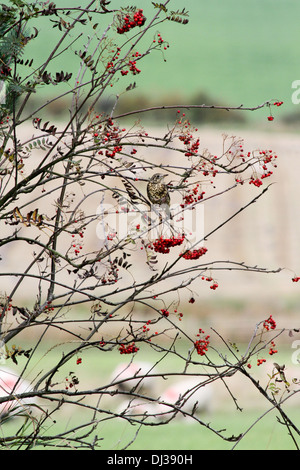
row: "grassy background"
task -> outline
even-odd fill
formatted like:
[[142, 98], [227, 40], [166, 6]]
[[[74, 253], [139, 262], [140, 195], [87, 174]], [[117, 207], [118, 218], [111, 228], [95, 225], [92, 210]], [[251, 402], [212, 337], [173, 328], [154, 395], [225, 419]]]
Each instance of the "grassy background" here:
[[[128, 445], [138, 431], [138, 426], [131, 425], [123, 420], [115, 419], [104, 422], [97, 430], [96, 435], [104, 439], [100, 445], [102, 450], [123, 450], [127, 445], [129, 450], [231, 450], [236, 443], [225, 441], [209, 430], [197, 423], [186, 423], [182, 421], [172, 422], [165, 426], [145, 426], [140, 430], [136, 439], [129, 447]], [[246, 432], [254, 423], [258, 421], [235, 447], [236, 450], [296, 450], [294, 445], [286, 429], [277, 420], [278, 413], [272, 412], [266, 415], [262, 420], [257, 419], [263, 414], [262, 410], [236, 411], [229, 413], [225, 410], [212, 419], [207, 416], [207, 421], [217, 430], [226, 428], [226, 435], [229, 437], [233, 435], [237, 436], [240, 432]], [[45, 435], [63, 432], [71, 425], [80, 425], [86, 421], [86, 415], [74, 410], [73, 417], [63, 416], [51, 425], [50, 432], [45, 429]], [[0, 428], [0, 436], [14, 435], [21, 423], [21, 419], [15, 419]], [[294, 409], [292, 416], [295, 424], [299, 423], [300, 416], [299, 409]], [[54, 442], [51, 447], [37, 446], [35, 450], [55, 450]]]
[[[145, 96], [156, 104], [160, 104], [164, 101], [183, 102], [200, 93], [208, 95], [206, 104], [218, 104], [255, 106], [269, 99], [283, 100], [285, 104], [280, 116], [298, 111], [291, 101], [292, 89], [292, 81], [300, 79], [299, 62], [299, 33], [300, 3], [296, 0], [288, 0], [281, 2], [254, 0], [250, 2], [240, 2], [240, 0], [213, 0], [209, 2], [202, 0], [196, 2], [177, 0], [173, 0], [169, 6], [170, 11], [185, 8], [189, 11], [190, 17], [189, 25], [182, 25], [172, 22], [166, 22], [158, 27], [156, 32], [160, 31], [164, 40], [169, 42], [170, 47], [166, 52], [166, 63], [158, 51], [149, 55], [140, 63], [141, 73], [134, 77], [138, 88], [131, 96]], [[62, 33], [57, 28], [53, 29], [47, 18], [42, 18], [38, 26], [40, 33], [37, 40], [30, 42], [29, 54], [38, 57], [36, 64], [48, 53]], [[76, 44], [68, 52], [56, 60], [57, 70], [76, 71], [78, 66], [78, 58], [73, 52], [79, 49]], [[123, 90], [132, 81], [133, 77], [128, 75], [118, 82], [110, 92], [117, 93]], [[151, 0], [145, 0], [136, 4], [143, 8], [146, 16], [150, 19], [154, 12]], [[96, 18], [100, 25], [100, 33], [105, 29], [109, 17], [105, 15]], [[266, 109], [251, 114], [254, 119], [264, 119], [267, 114]], [[71, 0], [57, 0], [57, 6], [74, 5]], [[126, 6], [127, 2], [112, 0], [110, 7]], [[151, 43], [155, 29], [147, 37], [145, 44]], [[43, 93], [47, 93], [48, 89], [44, 87]]]
[[[246, 388], [241, 384], [237, 386], [241, 389], [237, 395], [236, 382], [230, 390], [237, 399], [242, 411], [237, 410], [230, 395], [226, 391], [222, 403], [218, 403], [216, 409], [209, 413], [204, 413], [199, 417], [205, 422], [209, 422], [214, 430], [227, 430], [223, 433], [228, 437], [248, 432], [237, 446], [237, 450], [294, 450], [295, 447], [286, 429], [277, 420], [278, 413], [271, 411], [259, 421], [263, 413], [268, 410], [269, 406], [263, 399], [255, 400], [255, 394], [251, 395], [251, 383]], [[199, 424], [185, 420], [176, 420], [165, 426], [144, 426], [139, 432], [137, 437], [129, 447], [130, 450], [230, 450], [234, 444], [223, 440], [215, 434]], [[82, 353], [82, 364], [76, 366], [76, 357], [55, 376], [58, 382], [68, 376], [70, 368], [79, 379], [78, 389], [85, 389], [106, 383], [113, 369], [120, 362], [120, 356], [117, 351], [106, 354], [90, 349]], [[109, 415], [99, 412], [95, 418], [103, 420], [94, 433], [103, 439], [101, 448], [107, 450], [121, 450], [133, 440], [138, 428], [121, 419], [110, 419]], [[65, 406], [51, 417], [44, 429], [44, 435], [53, 435], [62, 433], [68, 429], [87, 423], [92, 419], [93, 411], [75, 406]], [[29, 377], [34, 377], [41, 368], [45, 371], [55, 363], [61, 356], [61, 352], [68, 349], [68, 345], [51, 348], [51, 343], [45, 343], [42, 350], [37, 351], [27, 370]], [[166, 361], [162, 363], [160, 370], [178, 371], [182, 369], [183, 363], [177, 356], [169, 355]], [[20, 417], [0, 426], [0, 436], [14, 435], [22, 421]], [[297, 426], [300, 418], [297, 396], [288, 402], [285, 410]], [[287, 349], [281, 348], [275, 358], [280, 364], [285, 363], [287, 368], [287, 377], [290, 378], [291, 352]], [[144, 347], [138, 354], [137, 360], [154, 361], [158, 359], [152, 349]], [[257, 368], [253, 363], [253, 374], [257, 379], [257, 374], [261, 374], [261, 385], [263, 386], [268, 382], [267, 365]], [[116, 397], [105, 401], [107, 409], [113, 410], [115, 405], [119, 403]], [[237, 345], [241, 355], [245, 349], [246, 345], [242, 343]], [[20, 359], [17, 369], [21, 371], [24, 360]], [[46, 402], [48, 411], [52, 409], [51, 401]], [[78, 435], [84, 434], [88, 427], [82, 430], [78, 430]], [[213, 351], [208, 353], [211, 360], [214, 355]], [[95, 398], [85, 402], [94, 403]], [[179, 352], [184, 353], [184, 344]], [[100, 408], [105, 405], [101, 401]], [[269, 363], [274, 362], [271, 357]], [[49, 349], [46, 355], [47, 345]], [[257, 420], [257, 423], [249, 429]]]

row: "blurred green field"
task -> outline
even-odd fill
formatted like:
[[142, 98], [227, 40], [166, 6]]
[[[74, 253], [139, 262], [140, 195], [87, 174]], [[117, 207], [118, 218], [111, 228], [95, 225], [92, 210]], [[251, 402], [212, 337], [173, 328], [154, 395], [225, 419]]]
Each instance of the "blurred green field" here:
[[[150, 426], [143, 426], [140, 430], [137, 425], [131, 425], [126, 420], [116, 419], [112, 416], [99, 411], [96, 416], [101, 422], [94, 434], [103, 439], [100, 445], [102, 450], [121, 450], [125, 448], [132, 450], [231, 450], [236, 443], [223, 440], [214, 433], [197, 423], [182, 419], [174, 421], [166, 425]], [[286, 429], [278, 420], [279, 414], [273, 410], [260, 418], [271, 406], [262, 399], [255, 401], [255, 397], [248, 400], [246, 396], [248, 392], [241, 383], [239, 394], [234, 387], [233, 393], [243, 411], [237, 410], [230, 396], [226, 393], [227, 398], [220, 403], [215, 411], [203, 414], [199, 417], [217, 431], [224, 430], [226, 437], [237, 436], [241, 433], [246, 433], [245, 437], [236, 446], [236, 450], [295, 450], [295, 446]], [[62, 368], [55, 378], [58, 382], [68, 375], [70, 368], [79, 379], [78, 389], [86, 389], [93, 384], [100, 384], [110, 376], [111, 372], [120, 361], [120, 356], [117, 351], [106, 354], [90, 349], [82, 354], [82, 364], [76, 366], [76, 358]], [[93, 416], [93, 410], [84, 407], [67, 405], [53, 415], [44, 426], [44, 436], [64, 433], [68, 429], [75, 428], [89, 422]], [[62, 351], [67, 352], [68, 345], [53, 348], [48, 343], [49, 351], [45, 354], [47, 347], [44, 343], [44, 352], [37, 353], [27, 369], [28, 377], [34, 377], [41, 369], [45, 371], [55, 363], [61, 356]], [[18, 418], [0, 426], [0, 437], [15, 435], [22, 421]], [[183, 362], [173, 355], [169, 355], [166, 361], [162, 365], [162, 370], [177, 371], [182, 369]], [[300, 420], [300, 410], [294, 398], [284, 409], [298, 427]], [[280, 363], [286, 362], [288, 370], [291, 364], [291, 351], [283, 348], [275, 359]], [[84, 434], [91, 428], [86, 426], [60, 440], [60, 444], [72, 446], [72, 442], [67, 439]], [[150, 348], [139, 351], [138, 360], [155, 360], [156, 356]], [[113, 410], [112, 405], [105, 401], [100, 403], [99, 407]], [[39, 446], [34, 449], [54, 449], [57, 441], [45, 447]], [[253, 374], [261, 373], [262, 369], [253, 367]], [[263, 372], [262, 387], [267, 378], [266, 372]], [[51, 401], [48, 401], [47, 409], [51, 412], [52, 406]], [[239, 347], [242, 354], [245, 345], [240, 344]], [[22, 359], [17, 369], [22, 370]], [[96, 403], [92, 399], [84, 403]], [[249, 382], [247, 388], [252, 388]], [[215, 355], [212, 351], [210, 358]]]
[[[279, 99], [284, 101], [284, 109], [280, 110], [280, 115], [298, 111], [297, 106], [292, 103], [292, 81], [300, 79], [299, 60], [299, 34], [300, 4], [297, 0], [286, 0], [282, 3], [271, 0], [244, 2], [237, 0], [220, 0], [189, 2], [183, 4], [181, 0], [173, 0], [169, 6], [170, 11], [184, 8], [189, 11], [191, 21], [185, 26], [170, 21], [160, 25], [160, 30], [165, 41], [169, 41], [170, 47], [166, 52], [166, 64], [159, 52], [153, 53], [146, 57], [140, 65], [142, 72], [134, 78], [138, 87], [134, 94], [146, 96], [158, 104], [162, 104], [163, 99], [167, 97], [179, 102], [203, 92], [214, 101], [208, 104], [218, 104], [255, 106], [269, 99]], [[30, 43], [30, 54], [42, 58], [50, 51], [58, 37], [62, 34], [58, 29], [50, 27], [47, 18], [43, 18], [39, 24], [40, 34], [36, 40]], [[75, 71], [78, 64], [74, 51], [78, 49], [77, 45], [73, 45], [68, 52], [57, 59], [57, 71]], [[123, 78], [112, 88], [111, 93], [121, 92], [133, 79], [128, 76]], [[154, 11], [151, 0], [145, 0], [136, 4], [143, 8], [146, 16], [150, 18]], [[266, 109], [250, 114], [254, 119], [264, 119], [267, 114]], [[97, 18], [100, 25], [100, 32], [105, 29], [108, 19], [105, 15]], [[57, 0], [57, 6], [74, 5], [74, 1]], [[127, 6], [127, 2], [113, 1], [109, 5], [113, 8], [119, 5]], [[152, 40], [152, 32], [145, 43], [149, 44]], [[47, 93], [46, 86], [43, 93]]]
[[[277, 422], [275, 412], [266, 417], [262, 421], [257, 423], [236, 446], [234, 442], [228, 442], [223, 440], [210, 431], [198, 424], [184, 424], [181, 422], [171, 423], [166, 426], [150, 427], [145, 427], [140, 431], [136, 440], [129, 448], [131, 450], [231, 450], [235, 445], [235, 450], [296, 450], [287, 432], [282, 425]], [[261, 414], [261, 410], [254, 410], [250, 412], [240, 412], [236, 411], [232, 413], [219, 413], [217, 417], [211, 423], [217, 430], [227, 428], [227, 436], [237, 435], [240, 431], [245, 432]], [[120, 449], [132, 439], [137, 430], [137, 426], [132, 426], [124, 422], [119, 423], [117, 435], [116, 430], [116, 424], [110, 422], [103, 427], [106, 438], [103, 449], [112, 450], [116, 450]], [[119, 441], [116, 445], [116, 437], [119, 437]], [[297, 417], [299, 423], [300, 412]]]
[[[223, 440], [204, 427], [196, 423], [172, 422], [165, 426], [145, 426], [139, 431], [135, 441], [134, 438], [139, 426], [134, 426], [122, 420], [111, 420], [98, 427], [96, 434], [103, 439], [99, 449], [116, 451], [125, 449], [130, 450], [233, 450], [282, 450], [297, 450], [285, 428], [278, 421], [274, 411], [252, 427], [242, 440], [237, 444]], [[255, 420], [261, 416], [261, 410], [253, 410], [249, 412], [239, 412], [229, 413], [225, 411], [217, 416], [210, 424], [218, 430], [226, 428], [228, 437], [248, 430]], [[69, 424], [78, 425], [82, 424], [83, 417], [77, 412], [72, 418], [59, 421], [51, 427], [50, 433], [63, 432]], [[0, 428], [0, 437], [14, 433], [21, 421], [16, 419]], [[50, 446], [36, 446], [34, 450], [55, 450], [55, 442]], [[300, 416], [299, 409], [293, 413], [295, 423], [299, 422]]]

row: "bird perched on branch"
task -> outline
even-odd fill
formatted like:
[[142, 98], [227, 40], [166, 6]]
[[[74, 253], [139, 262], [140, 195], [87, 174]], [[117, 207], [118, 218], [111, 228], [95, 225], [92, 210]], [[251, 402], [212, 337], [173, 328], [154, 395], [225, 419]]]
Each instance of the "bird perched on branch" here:
[[163, 181], [166, 175], [165, 174], [155, 173], [150, 179], [147, 186], [147, 194], [149, 199], [152, 204], [157, 205], [163, 206], [169, 218], [172, 218], [170, 211], [170, 197], [167, 185]]

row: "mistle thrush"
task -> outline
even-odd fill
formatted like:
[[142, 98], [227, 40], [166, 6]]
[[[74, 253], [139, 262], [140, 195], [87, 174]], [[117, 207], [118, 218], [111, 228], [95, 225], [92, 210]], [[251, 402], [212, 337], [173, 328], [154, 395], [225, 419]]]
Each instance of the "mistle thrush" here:
[[170, 203], [170, 197], [167, 185], [163, 181], [166, 175], [165, 174], [155, 173], [150, 179], [147, 186], [147, 194], [149, 199], [152, 204], [157, 205], [163, 206], [169, 218], [172, 218], [169, 207]]

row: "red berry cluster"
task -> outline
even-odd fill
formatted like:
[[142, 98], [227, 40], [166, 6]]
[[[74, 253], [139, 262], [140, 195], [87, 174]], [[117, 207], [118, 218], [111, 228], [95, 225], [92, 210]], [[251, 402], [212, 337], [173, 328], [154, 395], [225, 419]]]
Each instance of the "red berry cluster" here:
[[123, 34], [127, 32], [131, 29], [137, 26], [142, 27], [145, 23], [146, 19], [144, 15], [143, 14], [143, 9], [138, 9], [133, 15], [133, 16], [129, 14], [129, 13], [124, 16], [122, 25], [117, 28], [117, 33], [119, 34]]
[[77, 358], [76, 363], [78, 365], [82, 363], [82, 358]]
[[[157, 41], [158, 45], [161, 45], [161, 47], [164, 43], [164, 50], [168, 50], [167, 49], [169, 46], [169, 44], [165, 43], [164, 39], [161, 36], [161, 34], [158, 34], [157, 37]], [[153, 43], [156, 43], [156, 39], [155, 40], [154, 38]]]
[[161, 237], [154, 242], [153, 243], [153, 247], [155, 252], [157, 252], [165, 254], [170, 252], [170, 248], [176, 246], [180, 245], [184, 242], [185, 237], [183, 233], [182, 236], [175, 238], [177, 237], [165, 238]]
[[143, 327], [143, 332], [145, 333], [149, 331], [150, 329], [148, 325], [152, 324], [151, 323], [151, 319], [150, 321], [149, 319]]
[[83, 248], [83, 246], [78, 244], [76, 245], [77, 244], [73, 244], [72, 247], [76, 249], [74, 251], [75, 255], [78, 255]]
[[180, 204], [180, 207], [183, 208], [185, 208], [184, 207], [197, 202], [197, 201], [202, 200], [205, 193], [205, 191], [202, 191], [199, 195], [199, 185], [198, 183], [195, 187], [187, 190], [187, 194], [183, 196], [183, 203]]
[[192, 156], [198, 153], [198, 150], [200, 145], [200, 141], [201, 140], [197, 139], [193, 142], [191, 142], [188, 148], [186, 154], [185, 152], [185, 156]]
[[134, 52], [136, 53], [132, 54], [133, 59], [129, 61], [127, 65], [130, 68], [127, 70], [121, 70], [121, 75], [124, 76], [126, 75], [131, 71], [133, 75], [136, 75], [142, 71], [136, 67], [136, 60], [134, 59], [141, 57], [141, 54], [138, 52]]
[[[199, 138], [195, 137], [191, 131], [191, 125], [189, 121], [185, 121], [177, 120], [178, 124], [182, 125], [183, 129], [182, 133], [178, 136], [179, 140], [186, 146], [185, 156], [190, 157], [198, 155], [199, 148], [200, 146], [200, 142]], [[203, 168], [203, 176], [211, 176], [215, 177], [218, 172], [219, 171], [215, 168], [215, 164], [218, 157], [210, 155], [210, 159], [206, 158], [202, 160], [201, 170]], [[198, 129], [194, 127], [193, 131], [198, 131]], [[183, 112], [181, 116], [186, 116]], [[180, 113], [179, 109], [176, 113]]]
[[115, 145], [113, 149], [111, 151], [107, 150], [105, 151], [105, 155], [110, 158], [114, 158], [116, 154], [121, 152], [122, 150], [122, 146], [118, 145]]
[[[268, 169], [267, 165], [271, 163], [274, 168], [278, 167], [273, 161], [277, 159], [277, 155], [273, 153], [273, 150], [265, 150], [261, 151], [260, 150], [258, 155], [253, 155], [256, 161], [260, 163], [264, 172], [260, 177], [255, 176], [251, 176], [249, 183], [254, 185], [259, 188], [263, 183], [263, 179], [270, 177], [274, 173]], [[240, 157], [244, 163], [246, 161], [246, 157], [251, 157], [251, 152], [245, 153], [242, 145], [239, 145], [234, 153], [230, 149], [227, 154], [231, 154], [235, 157]], [[236, 178], [236, 182], [242, 184], [245, 182], [240, 178]]]
[[259, 152], [259, 155], [262, 156], [262, 157], [264, 164], [270, 163], [273, 159], [277, 159], [277, 155], [275, 154], [274, 156], [272, 148], [268, 150], [264, 150]]
[[52, 303], [51, 301], [47, 301], [47, 303], [45, 307], [44, 308], [45, 312], [49, 312], [54, 311], [54, 306], [53, 308]]
[[[208, 350], [209, 342], [210, 344], [209, 337], [211, 336], [207, 335], [205, 337], [195, 341], [194, 345], [197, 351], [197, 355], [198, 354], [202, 356], [205, 355]], [[199, 336], [202, 334], [204, 335], [205, 331], [200, 328], [199, 330], [199, 334], [196, 335]]]
[[[74, 251], [75, 255], [78, 255], [83, 248], [82, 243], [78, 242], [72, 244], [72, 247], [76, 249]], [[77, 234], [81, 237], [79, 238], [84, 238], [84, 231], [87, 229], [84, 227], [83, 226], [82, 231], [78, 231]], [[72, 238], [75, 238], [75, 234], [72, 234]], [[76, 219], [74, 222], [75, 223], [77, 223]]]
[[298, 282], [300, 279], [300, 277], [298, 277], [294, 276], [296, 277], [292, 278], [292, 282]]
[[107, 235], [107, 239], [108, 241], [112, 241], [116, 236], [117, 235], [116, 232], [112, 232]]
[[199, 259], [202, 256], [207, 252], [207, 248], [203, 247], [200, 247], [202, 248], [192, 250], [188, 250], [188, 251], [181, 255], [184, 259], [193, 260]]
[[269, 350], [269, 355], [272, 355], [277, 353], [278, 351], [277, 349], [273, 349], [275, 348], [275, 344], [274, 341], [271, 341], [271, 346]]
[[265, 362], [266, 362], [266, 359], [260, 358], [262, 359], [257, 359], [257, 366], [259, 366]]
[[136, 67], [136, 61], [129, 61], [129, 70], [133, 73], [131, 74], [136, 75], [140, 73], [142, 71]]
[[[6, 119], [6, 122], [7, 124], [10, 119], [10, 117], [8, 116], [4, 119]], [[1, 125], [4, 124], [4, 120], [3, 119], [0, 123]]]
[[[125, 129], [120, 130], [120, 128], [114, 124], [113, 120], [110, 117], [106, 122], [103, 129], [101, 123], [98, 127], [98, 130], [103, 133], [99, 135], [97, 131], [94, 133], [94, 137], [102, 137], [103, 143], [114, 140], [115, 140], [118, 145], [120, 141], [120, 131], [124, 131]], [[96, 119], [100, 118], [97, 114]]]
[[70, 372], [69, 375], [70, 378], [66, 377], [65, 380], [66, 384], [65, 385], [65, 389], [68, 390], [70, 388], [77, 387], [75, 386], [79, 384], [79, 381], [77, 377], [72, 373], [74, 372]]
[[109, 61], [106, 66], [106, 68], [108, 71], [109, 69], [112, 74], [113, 71], [114, 63], [111, 61]]
[[235, 179], [236, 183], [240, 183], [242, 186], [244, 183], [243, 179], [239, 178], [236, 177]]
[[164, 42], [164, 41], [161, 36], [161, 34], [158, 34], [158, 43], [161, 44]]
[[109, 264], [110, 266], [107, 271], [103, 276], [101, 280], [101, 283], [105, 285], [105, 284], [109, 283], [114, 283], [118, 282], [119, 278], [119, 268], [117, 262], [117, 260], [113, 260], [115, 261], [110, 261]]
[[210, 287], [210, 289], [215, 290], [218, 288], [218, 283], [213, 283]]
[[[93, 136], [96, 144], [102, 144], [106, 146], [111, 146], [105, 150], [99, 150], [97, 155], [104, 155], [110, 158], [114, 158], [116, 154], [122, 153], [123, 148], [120, 144], [122, 137], [122, 132], [126, 131], [126, 128], [121, 129], [115, 125], [111, 118], [109, 118], [103, 127], [100, 123], [94, 130]], [[97, 114], [96, 119], [100, 118]]]
[[12, 70], [8, 65], [4, 64], [1, 67], [0, 73], [5, 76], [11, 76], [11, 72]]
[[[203, 280], [207, 280], [205, 281], [209, 282], [213, 281], [212, 277], [208, 276], [209, 277], [202, 276], [201, 279]], [[216, 290], [214, 289], [218, 288], [218, 284], [215, 282], [209, 287], [213, 290]]]
[[[275, 101], [273, 104], [273, 105], [278, 107], [282, 105], [283, 103], [283, 101]], [[270, 114], [267, 119], [269, 120], [267, 121], [272, 121], [274, 120], [274, 116], [273, 118], [272, 114]], [[269, 107], [270, 109], [270, 106]]]
[[258, 178], [254, 179], [252, 176], [249, 182], [249, 184], [253, 184], [257, 187], [259, 187], [263, 184], [261, 180]]
[[166, 309], [161, 309], [162, 315], [166, 317], [170, 316], [169, 315], [169, 311]]
[[126, 346], [123, 344], [122, 343], [119, 349], [120, 353], [121, 354], [131, 354], [135, 353], [140, 349], [136, 347], [134, 341], [133, 343]]
[[231, 150], [228, 150], [228, 155], [234, 155], [232, 156], [241, 158], [244, 163], [245, 161], [245, 156], [249, 157], [251, 156], [251, 152], [247, 152], [246, 156], [245, 154], [245, 151], [242, 144], [233, 144], [233, 147], [232, 145]]
[[[202, 174], [204, 175], [202, 176], [210, 176], [214, 177], [217, 175], [218, 171], [219, 170], [215, 168], [214, 163], [215, 163], [213, 160], [214, 160], [218, 157], [214, 156], [216, 157], [212, 157], [212, 162], [211, 161], [212, 165], [208, 164], [204, 162], [202, 163], [202, 167], [204, 170]], [[213, 181], [210, 182], [213, 183]]]
[[7, 311], [11, 311], [12, 307], [13, 308], [12, 304], [12, 300], [8, 295], [7, 297], [7, 302], [6, 307]]
[[115, 50], [112, 50], [113, 55], [110, 59], [106, 66], [106, 68], [110, 74], [114, 74], [116, 72], [115, 67], [114, 61], [115, 61], [119, 58], [121, 49], [118, 46], [117, 51], [116, 53]]
[[[249, 184], [253, 184], [258, 187], [262, 185], [263, 184], [262, 180], [271, 176], [273, 173], [270, 169], [268, 172], [267, 164], [271, 162], [272, 162], [273, 158], [276, 159], [278, 155], [273, 155], [272, 150], [267, 150], [269, 151], [261, 151], [258, 153], [262, 156], [263, 162], [262, 169], [266, 172], [261, 175], [260, 180], [259, 178], [255, 178], [252, 176], [249, 182]], [[278, 166], [275, 164], [272, 165], [276, 168]], [[260, 160], [261, 162], [261, 158], [260, 156]]]
[[[179, 136], [179, 140], [182, 141], [186, 148], [185, 156], [192, 156], [197, 154], [200, 145], [200, 141], [199, 138], [195, 139], [194, 139], [192, 134], [188, 132], [188, 133]], [[181, 123], [181, 121], [178, 122]]]
[[273, 320], [272, 315], [270, 315], [269, 318], [264, 321], [263, 326], [268, 332], [270, 330], [268, 329], [273, 329], [273, 331], [276, 327], [276, 323], [274, 319]]
[[[268, 171], [268, 172], [261, 175], [261, 179], [267, 178], [268, 177], [272, 175], [274, 173], [272, 171]], [[263, 168], [266, 169], [266, 168], [267, 167]]]

